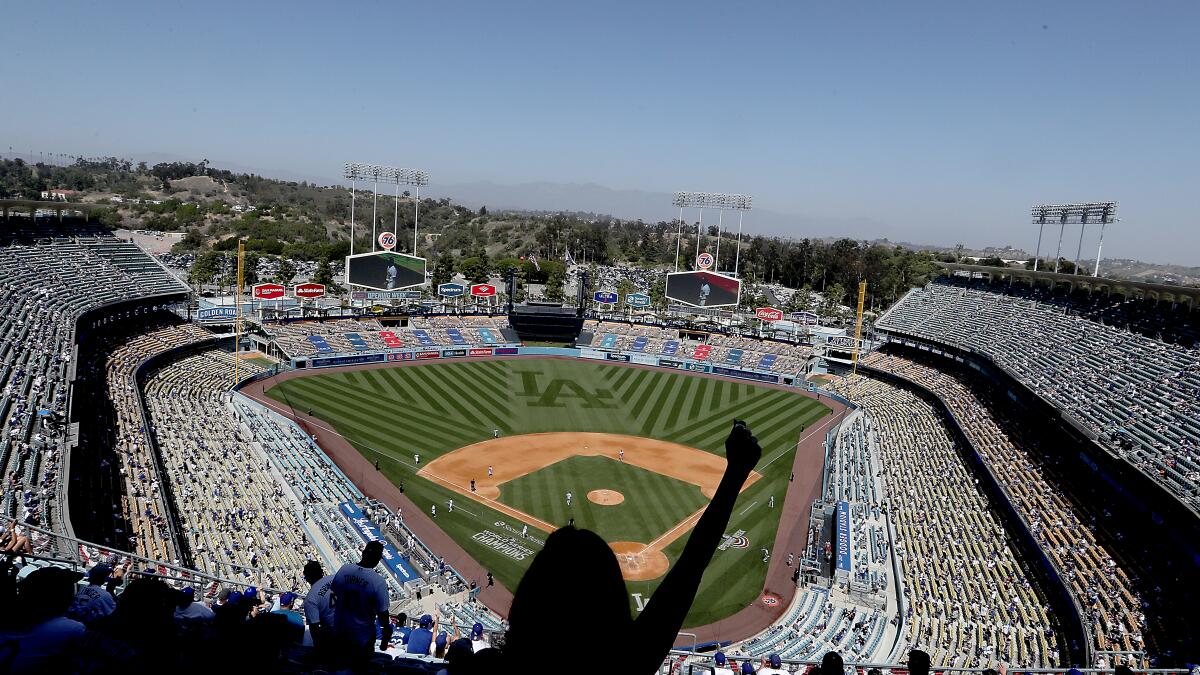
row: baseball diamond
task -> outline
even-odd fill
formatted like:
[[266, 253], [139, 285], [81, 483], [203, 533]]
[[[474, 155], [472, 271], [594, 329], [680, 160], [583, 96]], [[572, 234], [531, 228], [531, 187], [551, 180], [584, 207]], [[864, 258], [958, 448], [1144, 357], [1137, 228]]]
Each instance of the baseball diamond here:
[[648, 598], [677, 556], [724, 470], [724, 440], [734, 416], [748, 421], [764, 448], [763, 458], [744, 485], [729, 528], [754, 543], [750, 549], [729, 547], [714, 556], [687, 621], [688, 625], [710, 624], [753, 604], [762, 593], [767, 570], [758, 547], [773, 548], [800, 433], [830, 412], [828, 407], [797, 392], [675, 372], [572, 360], [527, 359], [449, 362], [312, 374], [285, 380], [266, 390], [269, 397], [327, 422], [427, 514], [436, 513], [435, 523], [506, 586], [513, 589], [550, 531], [569, 522], [599, 533], [616, 552], [636, 611], [635, 595]]

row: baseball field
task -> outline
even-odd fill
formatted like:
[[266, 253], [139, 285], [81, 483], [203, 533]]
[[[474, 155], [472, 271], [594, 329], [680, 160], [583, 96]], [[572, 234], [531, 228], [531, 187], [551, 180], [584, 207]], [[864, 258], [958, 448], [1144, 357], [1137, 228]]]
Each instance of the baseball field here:
[[373, 463], [448, 534], [512, 590], [551, 530], [571, 522], [599, 533], [616, 551], [636, 612], [677, 557], [724, 471], [724, 440], [735, 417], [747, 420], [763, 447], [763, 457], [742, 490], [723, 543], [707, 572], [686, 624], [694, 626], [715, 622], [754, 602], [762, 590], [767, 569], [762, 548], [775, 552], [774, 541], [800, 432], [830, 412], [820, 402], [791, 391], [674, 372], [565, 359], [518, 359], [419, 364], [318, 374], [283, 381], [265, 392], [269, 397], [324, 420]]

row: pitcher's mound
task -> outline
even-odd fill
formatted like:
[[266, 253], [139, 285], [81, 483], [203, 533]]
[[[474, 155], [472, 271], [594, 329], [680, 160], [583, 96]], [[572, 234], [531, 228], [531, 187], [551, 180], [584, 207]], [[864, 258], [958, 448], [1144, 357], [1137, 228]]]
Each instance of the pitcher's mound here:
[[655, 579], [665, 574], [668, 570], [669, 562], [665, 554], [656, 549], [648, 549], [645, 544], [634, 542], [614, 542], [609, 544], [617, 557], [624, 579], [634, 581], [642, 581]]
[[603, 489], [589, 491], [586, 496], [588, 500], [599, 505], [616, 505], [622, 503], [625, 499], [622, 493], [613, 490]]

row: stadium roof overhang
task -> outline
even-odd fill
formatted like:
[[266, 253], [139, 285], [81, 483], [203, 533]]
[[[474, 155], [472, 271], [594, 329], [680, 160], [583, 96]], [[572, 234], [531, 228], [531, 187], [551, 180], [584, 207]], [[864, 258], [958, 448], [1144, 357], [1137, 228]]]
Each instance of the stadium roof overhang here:
[[1028, 270], [1019, 268], [987, 266], [937, 262], [945, 271], [979, 273], [998, 279], [1009, 278], [1030, 283], [1059, 284], [1070, 284], [1075, 288], [1083, 288], [1093, 291], [1118, 292], [1128, 296], [1139, 296], [1161, 300], [1172, 300], [1176, 302], [1185, 302], [1194, 308], [1200, 303], [1200, 288], [1128, 280], [1114, 278]]

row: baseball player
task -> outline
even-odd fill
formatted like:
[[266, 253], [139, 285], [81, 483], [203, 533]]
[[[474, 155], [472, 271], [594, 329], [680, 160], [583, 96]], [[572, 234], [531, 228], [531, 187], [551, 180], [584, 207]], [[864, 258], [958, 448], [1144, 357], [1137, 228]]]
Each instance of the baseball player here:
[[494, 429], [493, 434], [494, 439], [499, 437], [499, 431], [498, 429]]
[[490, 464], [487, 469], [487, 473], [488, 477], [492, 477], [493, 475], [493, 468]]
[[437, 515], [436, 514], [436, 504], [431, 504], [431, 517], [435, 519], [436, 519]]
[[420, 458], [419, 454], [414, 453], [413, 457], [414, 459], [414, 463], [418, 466], [420, 462]]
[[770, 552], [768, 548], [764, 547], [762, 548], [763, 558], [764, 563], [768, 562], [770, 556]]
[[449, 499], [448, 502], [448, 513], [452, 513], [453, 511], [453, 499]]
[[472, 493], [476, 493], [476, 481], [473, 479], [471, 479], [470, 484], [470, 489]]
[[573, 494], [569, 491], [565, 493], [566, 504], [569, 508], [572, 504]]
[[526, 539], [528, 530], [528, 525], [526, 524], [522, 526], [521, 537]]
[[768, 504], [769, 508], [774, 508], [775, 504], [775, 499], [774, 495], [771, 495], [768, 500]]
[[619, 461], [623, 462], [624, 460], [625, 453], [623, 449], [619, 449], [618, 456], [619, 454]]

